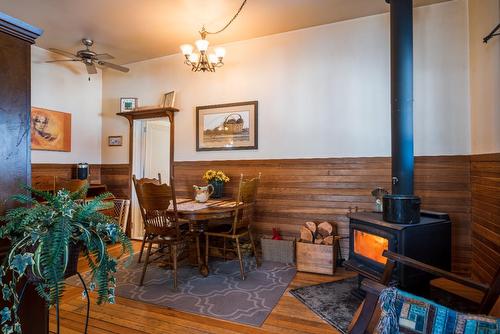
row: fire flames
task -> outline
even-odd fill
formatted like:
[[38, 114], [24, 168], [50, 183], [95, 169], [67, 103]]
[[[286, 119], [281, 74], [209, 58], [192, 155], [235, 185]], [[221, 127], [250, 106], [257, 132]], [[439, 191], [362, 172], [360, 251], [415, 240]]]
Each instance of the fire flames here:
[[387, 260], [382, 254], [384, 250], [388, 250], [388, 240], [382, 237], [372, 234], [358, 230], [354, 230], [354, 252], [365, 257], [377, 262], [385, 265]]

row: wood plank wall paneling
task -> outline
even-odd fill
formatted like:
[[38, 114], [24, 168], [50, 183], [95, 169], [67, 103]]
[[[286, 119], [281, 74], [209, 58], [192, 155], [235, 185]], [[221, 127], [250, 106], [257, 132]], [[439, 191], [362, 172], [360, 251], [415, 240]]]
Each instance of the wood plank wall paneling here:
[[[339, 233], [344, 236], [348, 236], [348, 219], [346, 215], [349, 207], [357, 207], [361, 210], [372, 210], [373, 200], [370, 194], [371, 190], [378, 186], [390, 189], [391, 173], [391, 158], [377, 157], [375, 158], [344, 158], [265, 160], [175, 162], [175, 170], [176, 188], [180, 196], [192, 196], [192, 184], [203, 184], [201, 176], [206, 169], [217, 169], [224, 170], [232, 180], [226, 187], [226, 195], [232, 195], [240, 173], [251, 176], [262, 172], [262, 178], [255, 218], [255, 228], [257, 233], [270, 234], [272, 227], [279, 227], [284, 235], [297, 236], [300, 225], [307, 220], [323, 220], [336, 221], [339, 225]], [[415, 174], [415, 184], [416, 194], [422, 197], [422, 205], [424, 209], [449, 213], [453, 223], [453, 272], [470, 274], [471, 252], [470, 232], [471, 228], [470, 213], [470, 156], [437, 156], [435, 157], [416, 157]], [[342, 242], [342, 253], [345, 257], [348, 253], [348, 240]], [[425, 240], [421, 244], [425, 248]]]
[[[129, 184], [129, 164], [105, 164], [107, 165], [92, 164], [90, 167], [90, 182], [94, 184], [103, 184], [107, 185], [109, 191], [119, 198], [128, 198], [129, 196], [128, 190]], [[46, 163], [42, 164], [36, 163], [32, 165], [32, 181], [42, 180], [46, 179], [48, 183], [54, 176], [67, 179], [76, 178], [76, 164], [50, 164]]]
[[100, 166], [101, 168], [101, 182], [107, 186], [108, 190], [112, 193], [118, 198], [129, 198], [129, 186], [131, 182], [129, 178], [129, 164], [105, 164]]
[[494, 275], [500, 266], [500, 153], [493, 154], [475, 155], [471, 157], [472, 224], [472, 274], [473, 278], [486, 283], [490, 283]]
[[[76, 178], [77, 174], [77, 164], [61, 164], [39, 163], [32, 163], [32, 180], [39, 179], [47, 178], [47, 180], [54, 177], [57, 177], [65, 179], [69, 179]], [[94, 164], [90, 166], [90, 182], [92, 183], [101, 184], [101, 169], [100, 165]]]
[[[270, 234], [272, 227], [279, 227], [285, 236], [298, 236], [299, 226], [307, 220], [326, 220], [338, 222], [340, 235], [348, 236], [348, 219], [346, 215], [349, 207], [370, 211], [373, 207], [373, 200], [369, 192], [378, 185], [390, 190], [391, 170], [390, 157], [375, 157], [373, 158], [349, 158], [258, 160], [205, 161], [175, 162], [176, 188], [180, 196], [192, 196], [192, 185], [205, 183], [200, 178], [206, 169], [222, 169], [233, 179], [226, 187], [225, 193], [229, 196], [233, 194], [240, 172], [250, 176], [262, 171], [262, 178], [257, 204], [255, 228], [258, 234]], [[415, 187], [417, 195], [422, 196], [422, 208], [430, 210], [448, 212], [453, 222], [453, 272], [469, 275], [472, 258], [471, 241], [471, 215], [470, 156], [434, 156], [432, 157], [416, 157], [415, 172]], [[128, 197], [129, 176], [129, 164], [100, 165], [100, 181], [118, 197]], [[342, 242], [342, 255], [348, 256], [348, 240]]]

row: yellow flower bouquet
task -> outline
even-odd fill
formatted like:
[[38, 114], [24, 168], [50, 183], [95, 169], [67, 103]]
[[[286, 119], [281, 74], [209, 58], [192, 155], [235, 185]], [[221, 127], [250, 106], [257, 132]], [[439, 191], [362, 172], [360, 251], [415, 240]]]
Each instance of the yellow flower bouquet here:
[[207, 170], [204, 174], [202, 179], [208, 182], [217, 181], [221, 182], [226, 183], [230, 181], [230, 179], [223, 171]]
[[214, 191], [211, 197], [214, 198], [221, 198], [223, 195], [223, 187], [224, 183], [230, 182], [230, 178], [222, 171], [211, 170], [207, 170], [204, 174], [202, 178], [214, 187]]

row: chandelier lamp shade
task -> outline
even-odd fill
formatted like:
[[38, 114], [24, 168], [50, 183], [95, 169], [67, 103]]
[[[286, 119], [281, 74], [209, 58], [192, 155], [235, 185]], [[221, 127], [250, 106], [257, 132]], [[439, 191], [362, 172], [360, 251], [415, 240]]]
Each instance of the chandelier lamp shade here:
[[200, 32], [201, 38], [195, 42], [197, 52], [193, 52], [194, 50], [192, 45], [188, 44], [184, 44], [180, 47], [183, 54], [185, 58], [185, 64], [191, 66], [193, 72], [198, 72], [200, 71], [205, 72], [215, 72], [216, 67], [220, 67], [224, 65], [223, 60], [225, 53], [225, 49], [221, 47], [216, 47], [213, 53], [208, 53], [209, 42], [206, 38], [207, 33], [204, 26]]
[[221, 47], [215, 48], [213, 52], [209, 54], [209, 42], [206, 38], [208, 34], [218, 34], [225, 30], [236, 18], [240, 13], [248, 0], [244, 0], [238, 10], [225, 26], [219, 30], [214, 32], [207, 31], [203, 25], [201, 31], [199, 31], [201, 38], [195, 42], [195, 45], [197, 50], [196, 52], [191, 44], [184, 44], [180, 46], [181, 51], [185, 58], [184, 64], [190, 66], [193, 72], [215, 72], [216, 68], [224, 65], [223, 60], [225, 56], [225, 49]]

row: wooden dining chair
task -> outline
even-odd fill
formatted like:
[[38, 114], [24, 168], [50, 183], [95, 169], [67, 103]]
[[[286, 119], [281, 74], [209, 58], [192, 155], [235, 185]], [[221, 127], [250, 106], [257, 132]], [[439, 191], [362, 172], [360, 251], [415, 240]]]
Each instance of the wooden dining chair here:
[[[148, 183], [157, 184], [157, 185], [161, 184], [161, 175], [162, 174], [158, 173], [158, 177], [157, 179], [153, 178], [146, 178], [136, 179], [135, 173], [132, 177], [133, 184], [137, 195], [137, 189], [139, 185], [142, 185]], [[145, 232], [144, 231], [143, 241], [142, 239], [140, 250], [138, 261], [138, 263], [140, 263], [142, 258], [147, 237]], [[140, 210], [143, 221], [145, 220], [145, 218], [142, 210]], [[138, 197], [139, 207], [141, 206], [141, 202], [139, 198]]]
[[236, 249], [239, 261], [241, 278], [244, 281], [245, 275], [240, 242], [242, 238], [248, 237], [257, 263], [258, 264], [257, 254], [253, 237], [250, 230], [257, 193], [258, 187], [260, 181], [261, 173], [256, 177], [245, 181], [241, 173], [238, 190], [236, 198], [236, 208], [232, 219], [232, 223], [228, 226], [220, 225], [218, 230], [210, 231], [205, 232], [205, 251], [206, 263], [208, 264], [209, 253], [211, 248], [220, 249], [222, 248], [209, 245], [210, 238], [222, 238], [224, 245], [222, 249], [225, 260], [227, 248], [226, 245], [226, 240], [234, 240], [236, 245]]
[[[137, 185], [136, 191], [141, 204], [141, 210], [143, 214], [147, 248], [143, 269], [139, 285], [143, 285], [145, 276], [152, 252], [152, 248], [153, 244], [158, 245], [159, 250], [154, 253], [158, 253], [160, 249], [166, 250], [166, 253], [161, 253], [159, 258], [166, 256], [171, 258], [169, 262], [173, 268], [173, 281], [174, 289], [177, 289], [177, 276], [178, 260], [182, 247], [187, 247], [187, 243], [193, 240], [194, 236], [187, 231], [181, 229], [178, 217], [174, 186], [172, 181], [170, 186], [166, 184], [143, 183]], [[199, 246], [197, 251], [199, 255]]]
[[114, 206], [113, 207], [113, 216], [117, 221], [121, 229], [125, 234], [126, 231], [129, 213], [130, 204], [130, 200], [126, 199], [114, 199], [113, 202]]

